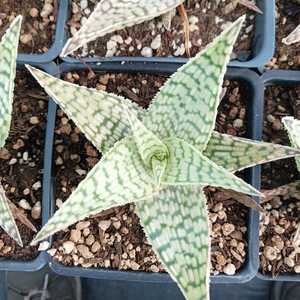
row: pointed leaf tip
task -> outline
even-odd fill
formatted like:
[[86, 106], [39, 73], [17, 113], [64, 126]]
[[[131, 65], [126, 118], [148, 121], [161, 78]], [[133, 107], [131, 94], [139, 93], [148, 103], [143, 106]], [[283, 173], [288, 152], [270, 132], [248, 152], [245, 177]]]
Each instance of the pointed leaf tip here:
[[61, 53], [60, 56], [64, 57], [72, 53], [79, 48], [99, 37], [105, 36], [106, 34], [147, 21], [164, 14], [175, 8], [180, 4], [184, 2], [184, 0], [140, 0], [136, 1], [120, 0], [101, 0], [96, 6], [93, 12], [79, 30], [68, 40]]
[[16, 63], [20, 32], [21, 28], [22, 17], [18, 16], [12, 22], [7, 30], [2, 37], [0, 43], [0, 59], [1, 63], [0, 70], [0, 132], [0, 148], [3, 146], [8, 136], [10, 128], [12, 109], [13, 96], [15, 73], [16, 75]]

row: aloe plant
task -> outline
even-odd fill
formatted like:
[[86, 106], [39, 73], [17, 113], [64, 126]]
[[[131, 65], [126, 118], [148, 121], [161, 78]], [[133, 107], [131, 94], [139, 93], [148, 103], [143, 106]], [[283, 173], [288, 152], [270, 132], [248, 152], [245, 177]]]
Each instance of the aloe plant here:
[[[13, 92], [14, 88], [14, 81], [16, 73], [16, 61], [18, 49], [19, 38], [22, 20], [22, 16], [18, 16], [12, 23], [2, 38], [0, 44], [0, 149], [3, 147], [7, 138], [9, 133], [12, 115]], [[0, 182], [0, 226], [22, 247], [22, 241], [15, 221], [3, 188]]]
[[[276, 196], [284, 196], [288, 195], [297, 199], [300, 199], [300, 180], [296, 181], [271, 190], [264, 191], [265, 200], [263, 201], [265, 202], [269, 201]], [[288, 133], [290, 140], [291, 144], [296, 148], [300, 149], [300, 120], [295, 119], [290, 116], [282, 118], [282, 121]], [[295, 234], [294, 239], [296, 241], [300, 241], [300, 222], [298, 228]], [[300, 157], [295, 157], [296, 162], [298, 171], [300, 172]]]
[[164, 24], [169, 24], [173, 16], [173, 11], [178, 5], [182, 4], [185, 0], [141, 0], [137, 1], [133, 0], [101, 0], [96, 6], [94, 10], [78, 32], [71, 38], [67, 42], [61, 54], [62, 57], [69, 55], [87, 43], [114, 31], [150, 20], [159, 16], [163, 16]]
[[226, 188], [252, 195], [259, 196], [261, 193], [233, 174], [233, 172], [259, 163], [300, 154], [299, 150], [288, 147], [242, 139], [218, 133], [213, 130], [215, 123], [223, 79], [233, 46], [244, 19], [244, 16], [230, 26], [203, 51], [179, 69], [166, 83], [156, 96], [148, 110], [143, 110], [129, 100], [119, 96], [65, 82], [27, 65], [32, 74], [46, 91], [60, 106], [86, 136], [104, 155], [68, 199], [36, 236], [32, 245], [78, 221], [112, 207], [134, 202], [145, 232], [157, 255], [171, 276], [178, 284], [186, 299], [208, 299], [209, 249], [209, 229], [203, 188], [208, 185]]
[[[186, 43], [186, 51], [189, 55], [189, 24], [182, 5], [185, 0], [141, 0], [137, 1], [131, 0], [101, 0], [96, 6], [93, 12], [75, 35], [68, 40], [61, 53], [61, 57], [64, 57], [72, 53], [89, 42], [92, 41], [109, 33], [148, 21], [161, 15], [164, 26], [168, 29], [170, 29], [172, 19], [176, 13], [176, 7], [181, 6], [180, 14], [183, 19]], [[239, 4], [246, 6], [247, 8], [259, 13], [263, 13], [251, 0], [233, 0], [230, 4], [232, 11]]]

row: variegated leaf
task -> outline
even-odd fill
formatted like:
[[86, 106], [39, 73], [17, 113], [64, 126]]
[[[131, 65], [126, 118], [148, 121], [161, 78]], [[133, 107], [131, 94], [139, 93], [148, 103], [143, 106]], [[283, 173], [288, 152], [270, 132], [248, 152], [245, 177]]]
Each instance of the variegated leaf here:
[[[1, 40], [0, 45], [0, 148], [4, 146], [6, 140], [9, 134], [12, 115], [13, 99], [14, 81], [16, 73], [16, 62], [20, 32], [22, 20], [22, 16], [18, 16], [11, 24]], [[7, 233], [11, 237], [21, 246], [23, 246], [19, 231], [11, 211], [3, 188], [0, 183], [0, 225]]]
[[165, 14], [175, 8], [180, 4], [185, 0], [110, 0], [101, 0], [96, 6], [93, 12], [80, 29], [73, 37], [68, 40], [61, 54], [62, 57], [70, 54], [87, 43], [114, 31], [150, 20], [158, 16]]
[[1, 184], [0, 185], [0, 226], [6, 231], [9, 236], [13, 239], [22, 247], [23, 247], [23, 245], [21, 237], [17, 226], [11, 211], [9, 205], [8, 201], [6, 197], [5, 192]]
[[11, 121], [12, 109], [13, 98], [14, 82], [16, 71], [16, 62], [20, 32], [22, 20], [22, 16], [18, 16], [11, 24], [7, 31], [2, 38], [0, 44], [0, 148], [4, 146], [5, 141], [7, 138], [9, 133]]
[[167, 146], [152, 132], [146, 128], [143, 124], [138, 118], [135, 113], [129, 111], [124, 104], [124, 109], [128, 119], [130, 125], [132, 130], [133, 136], [141, 157], [145, 165], [150, 172], [150, 173], [154, 178], [157, 184], [159, 185], [164, 174], [168, 161], [169, 154], [169, 150]]
[[153, 201], [141, 201], [136, 204], [136, 211], [140, 217], [141, 222], [148, 239], [151, 243], [155, 252], [167, 271], [178, 285], [187, 300], [205, 300], [209, 299], [209, 291], [208, 287], [209, 273], [209, 229], [207, 217], [206, 200], [201, 188], [197, 189], [182, 187], [172, 187], [161, 192], [153, 198]]
[[[283, 123], [285, 127], [288, 132], [290, 140], [292, 145], [300, 150], [300, 120], [295, 119], [292, 117], [284, 117], [282, 120]], [[295, 158], [297, 165], [298, 170], [300, 173], [300, 156], [299, 156]]]
[[[65, 112], [75, 123], [91, 142], [101, 151], [107, 150], [124, 137], [131, 133], [129, 123], [123, 112], [122, 103], [125, 103], [130, 110], [138, 114], [139, 118], [143, 118], [145, 112], [134, 103], [129, 100], [119, 96], [101, 91], [99, 91], [63, 81], [30, 66], [27, 66], [28, 69], [46, 91], [62, 108]], [[237, 171], [254, 165], [263, 163], [274, 160], [293, 156], [297, 154], [297, 150], [288, 147], [244, 139], [220, 133], [213, 131], [213, 132], [204, 153], [210, 160], [230, 171]]]
[[221, 187], [256, 196], [261, 196], [260, 192], [248, 184], [225, 169], [217, 165], [202, 154], [192, 146], [182, 140], [176, 139], [168, 139], [163, 141], [168, 147], [169, 151], [169, 155], [167, 167], [165, 175], [162, 179], [162, 185], [191, 185], [212, 186]]
[[209, 140], [214, 127], [222, 86], [223, 79], [233, 46], [245, 17], [241, 17], [231, 25], [203, 51], [179, 69], [165, 84], [155, 98], [143, 120], [145, 126], [162, 138], [177, 137], [187, 141], [193, 145], [197, 146], [200, 151], [204, 150]]
[[100, 152], [108, 150], [118, 141], [127, 135], [130, 131], [129, 123], [124, 114], [122, 103], [125, 103], [129, 110], [138, 111], [142, 111], [136, 104], [127, 99], [117, 95], [73, 84], [56, 78], [27, 64], [27, 68], [49, 95], [64, 111], [74, 122], [78, 127]]
[[88, 174], [86, 178], [79, 184], [77, 188], [63, 205], [37, 235], [32, 243], [34, 244], [52, 234], [78, 221], [109, 208], [125, 204], [134, 201], [139, 201], [148, 198], [159, 191], [153, 181], [152, 177], [147, 174], [135, 143], [133, 139], [129, 137], [117, 143], [98, 163]]
[[300, 23], [288, 36], [282, 39], [282, 42], [287, 45], [292, 45], [299, 42], [300, 40]]
[[212, 136], [204, 152], [204, 155], [217, 164], [232, 172], [238, 171], [250, 167], [279, 159], [291, 157], [296, 155], [300, 155], [300, 150], [280, 145], [256, 141], [243, 138], [235, 137], [217, 132], [213, 132]]

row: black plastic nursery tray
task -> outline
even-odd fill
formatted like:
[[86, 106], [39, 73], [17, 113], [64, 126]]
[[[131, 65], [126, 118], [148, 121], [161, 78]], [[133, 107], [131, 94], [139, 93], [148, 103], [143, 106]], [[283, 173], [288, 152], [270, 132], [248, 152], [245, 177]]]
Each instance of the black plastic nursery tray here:
[[[168, 274], [164, 273], [129, 272], [112, 270], [100, 268], [67, 267], [56, 261], [49, 255], [49, 264], [52, 270], [59, 274], [69, 276], [75, 276], [100, 279], [114, 281], [121, 281], [145, 283], [153, 283], [165, 287], [163, 288], [178, 289]], [[249, 99], [249, 105], [247, 111], [247, 118], [248, 128], [247, 137], [258, 140], [261, 138], [262, 127], [263, 91], [263, 85], [258, 75], [254, 72], [246, 69], [229, 68], [225, 78], [243, 82], [247, 86], [247, 90], [250, 94]], [[258, 246], [259, 218], [258, 213], [250, 209], [248, 215], [248, 220], [247, 241], [248, 247], [246, 261], [243, 267], [236, 275], [232, 276], [223, 275], [211, 276], [211, 281], [213, 284], [222, 283], [241, 283], [249, 281], [256, 275], [259, 266], [258, 255]], [[60, 74], [72, 71], [86, 70], [89, 66], [95, 71], [107, 72], [143, 73], [161, 75], [166, 74], [170, 75], [176, 71], [176, 65], [172, 64], [165, 65], [151, 64], [103, 64], [79, 64], [75, 65], [73, 64], [63, 63], [60, 67]], [[247, 181], [258, 189], [260, 186], [260, 168], [256, 167], [247, 170]], [[54, 196], [53, 192], [56, 186], [52, 186], [51, 193], [52, 213], [55, 206]], [[180, 295], [179, 291], [170, 291], [170, 293]]]
[[[263, 67], [273, 56], [275, 48], [275, 0], [257, 0], [257, 5], [263, 12], [263, 14], [256, 14], [255, 23], [255, 34], [252, 43], [252, 53], [251, 58], [247, 61], [242, 61], [234, 60], [230, 61], [229, 66], [232, 67], [257, 68]], [[186, 62], [188, 58], [164, 57], [153, 57], [149, 58], [141, 57], [126, 57], [122, 56], [105, 58], [97, 57], [92, 57], [82, 58], [81, 60], [68, 56], [62, 59], [67, 62], [73, 63], [90, 62], [88, 63], [103, 62], [114, 62], [118, 63], [123, 62], [139, 62], [164, 63], [168, 64], [172, 63], [177, 64], [181, 64]], [[67, 27], [65, 24], [65, 30]]]
[[18, 53], [18, 61], [23, 61], [27, 63], [49, 63], [56, 59], [60, 53], [64, 45], [65, 39], [65, 33], [64, 26], [67, 19], [68, 14], [68, 10], [69, 0], [59, 0], [59, 6], [56, 25], [56, 30], [55, 34], [54, 41], [51, 47], [46, 53], [42, 54], [30, 54]]
[[[261, 77], [265, 87], [269, 86], [280, 85], [291, 86], [300, 85], [300, 71], [277, 70], [272, 70], [265, 73]], [[275, 277], [273, 277], [270, 275], [265, 275], [260, 272], [262, 271], [258, 271], [257, 277], [264, 280], [275, 281], [300, 281], [300, 274], [294, 273], [287, 273], [281, 274]]]
[[[42, 224], [44, 225], [48, 220], [50, 216], [50, 210], [49, 206], [50, 200], [49, 194], [50, 196], [51, 180], [51, 153], [53, 138], [53, 131], [55, 119], [56, 108], [54, 102], [50, 100], [48, 104], [47, 119], [47, 125], [45, 133], [44, 154], [43, 160], [42, 197]], [[5, 271], [25, 271], [27, 272], [39, 270], [47, 264], [47, 255], [45, 251], [41, 251], [37, 257], [31, 261], [5, 260], [0, 260], [0, 270]], [[58, 70], [57, 66], [53, 63], [45, 64], [39, 64], [32, 62], [31, 65], [41, 69], [52, 75], [56, 76], [58, 74]], [[18, 61], [18, 69], [24, 69], [24, 64]]]

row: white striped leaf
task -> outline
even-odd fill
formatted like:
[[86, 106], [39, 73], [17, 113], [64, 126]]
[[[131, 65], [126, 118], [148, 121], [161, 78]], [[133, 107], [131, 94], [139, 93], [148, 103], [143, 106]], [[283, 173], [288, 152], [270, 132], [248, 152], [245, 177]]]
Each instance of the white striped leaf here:
[[[203, 218], [203, 193], [195, 191], [195, 184], [201, 191], [203, 183], [240, 190], [258, 195], [257, 191], [229, 173], [222, 167], [218, 166], [202, 153], [211, 139], [222, 82], [226, 64], [229, 60], [229, 55], [243, 19], [239, 19], [204, 51], [181, 68], [171, 78], [160, 92], [147, 113], [143, 113], [128, 102], [124, 104], [129, 107], [130, 115], [135, 117], [137, 113], [143, 122], [131, 123], [135, 135], [127, 137], [116, 144], [111, 151], [107, 153], [38, 235], [34, 243], [73, 223], [110, 207], [136, 201], [138, 213], [155, 250], [172, 276], [176, 280], [187, 299], [192, 300], [208, 298], [205, 282], [207, 258], [208, 232], [207, 220]], [[122, 110], [120, 103], [125, 101], [119, 97], [72, 86], [64, 87], [62, 83], [32, 69], [37, 78], [46, 88], [50, 96], [55, 96], [58, 103], [63, 103], [63, 107], [79, 126], [95, 144], [102, 149], [109, 148], [115, 141], [123, 138], [130, 133], [128, 120], [121, 114]], [[146, 163], [156, 152], [157, 147], [164, 149], [159, 140], [168, 148], [167, 166], [161, 179], [163, 184], [158, 188], [152, 175], [147, 172], [150, 166]], [[94, 129], [105, 120], [105, 134], [99, 129]], [[179, 229], [183, 219], [186, 223], [183, 230]], [[198, 236], [196, 245], [192, 243], [194, 236]], [[146, 141], [150, 146], [150, 150], [142, 144]], [[70, 91], [70, 97], [61, 94]], [[231, 148], [225, 155], [234, 153]], [[91, 103], [87, 102], [89, 96], [93, 99]], [[166, 241], [169, 248], [165, 253]], [[89, 115], [81, 109], [89, 110]], [[194, 257], [199, 257], [199, 262], [195, 261]], [[114, 130], [120, 124], [120, 130]], [[150, 135], [151, 144], [147, 142]], [[111, 125], [106, 126], [109, 120]], [[182, 187], [181, 184], [190, 184]], [[112, 137], [107, 136], [110, 132]]]
[[161, 181], [163, 185], [189, 185], [212, 186], [235, 190], [235, 191], [257, 196], [261, 196], [260, 192], [222, 167], [217, 165], [211, 161], [195, 148], [183, 140], [175, 139], [168, 139], [163, 141], [168, 147], [169, 151], [169, 155], [167, 167], [165, 173]]
[[[56, 78], [40, 70], [27, 66], [28, 69], [40, 84], [74, 122], [91, 142], [94, 145], [102, 152], [110, 148], [118, 141], [127, 136], [131, 132], [129, 123], [127, 119], [124, 115], [122, 103], [125, 103], [128, 109], [133, 112], [137, 113], [140, 120], [147, 112], [128, 99], [119, 96], [73, 84]], [[255, 141], [223, 134], [213, 131], [212, 135], [204, 152], [204, 155], [217, 164], [232, 172], [244, 169], [259, 164], [296, 155], [298, 150], [280, 145]]]
[[54, 215], [38, 234], [32, 243], [35, 244], [58, 231], [93, 214], [99, 213], [103, 210], [128, 203], [134, 201], [139, 201], [150, 197], [159, 191], [151, 176], [149, 176], [142, 161], [137, 148], [133, 139], [129, 137], [119, 142], [107, 153], [102, 158], [88, 174], [86, 178], [79, 184], [77, 188], [59, 210]]
[[[283, 123], [285, 127], [288, 132], [291, 143], [294, 147], [299, 149], [300, 151], [300, 120], [298, 120], [292, 117], [284, 117], [282, 120]], [[300, 156], [299, 156], [295, 158], [297, 165], [298, 170], [300, 173]]]
[[0, 148], [4, 146], [5, 141], [8, 136], [10, 128], [12, 113], [13, 94], [14, 86], [14, 81], [16, 73], [16, 62], [19, 39], [21, 25], [22, 21], [22, 17], [18, 16], [12, 23], [2, 38], [0, 44]]
[[87, 43], [112, 32], [146, 21], [167, 13], [175, 8], [180, 4], [184, 2], [184, 0], [101, 0], [96, 6], [93, 12], [82, 26], [80, 30], [71, 38], [67, 42], [62, 51], [61, 56], [63, 57], [70, 54]]
[[214, 128], [220, 96], [222, 89], [223, 79], [233, 46], [245, 17], [241, 17], [231, 25], [203, 51], [191, 59], [174, 74], [170, 78], [161, 89], [150, 106], [148, 111], [143, 121], [146, 127], [150, 129], [162, 138], [175, 137], [185, 140], [194, 145], [201, 151], [205, 149]]
[[21, 237], [17, 226], [10, 208], [9, 205], [5, 192], [1, 184], [0, 185], [0, 225], [10, 237], [16, 241], [22, 248], [24, 246], [23, 245]]
[[212, 136], [203, 154], [208, 157], [218, 165], [232, 172], [239, 171], [244, 169], [250, 167], [279, 159], [282, 159], [295, 156], [296, 155], [300, 155], [300, 149], [293, 148], [276, 144], [269, 143], [251, 140], [219, 133], [217, 132], [213, 132]]
[[[12, 115], [13, 99], [14, 81], [16, 73], [16, 62], [20, 32], [22, 20], [22, 16], [18, 16], [11, 24], [1, 40], [0, 45], [0, 148], [4, 146], [6, 140], [9, 134]], [[11, 237], [21, 246], [23, 245], [18, 229], [11, 211], [3, 188], [0, 183], [0, 225], [7, 233]]]
[[151, 243], [155, 252], [167, 271], [179, 286], [186, 299], [193, 300], [205, 300], [209, 299], [209, 290], [208, 286], [209, 274], [209, 229], [207, 217], [206, 200], [201, 188], [196, 189], [183, 187], [173, 187], [165, 190], [154, 196], [152, 201], [141, 201], [136, 203], [136, 209], [147, 237]]
[[132, 130], [133, 136], [141, 157], [145, 165], [150, 172], [150, 173], [154, 178], [157, 184], [159, 185], [163, 177], [168, 163], [169, 157], [169, 149], [154, 133], [147, 129], [134, 113], [130, 112], [124, 105], [125, 112]]
[[45, 90], [50, 97], [55, 101], [74, 122], [76, 125], [99, 151], [105, 151], [109, 149], [118, 141], [128, 135], [130, 129], [128, 120], [124, 115], [124, 109], [121, 103], [124, 103], [129, 110], [138, 111], [142, 111], [137, 105], [128, 99], [116, 95], [74, 84], [58, 79], [46, 73], [31, 66], [27, 65], [27, 68]]

